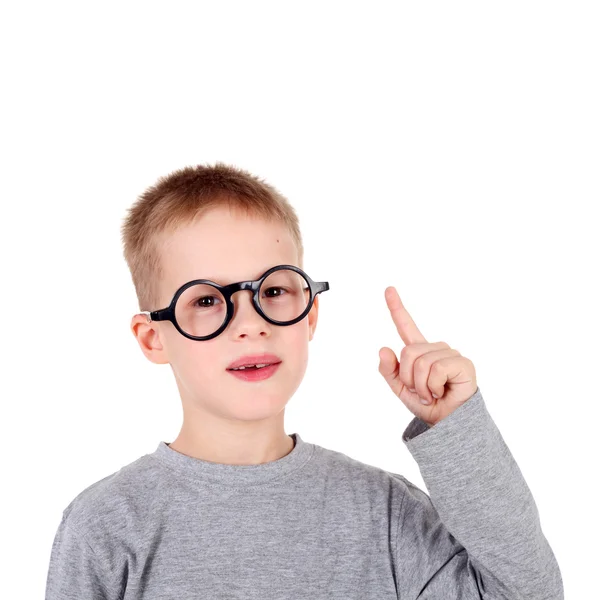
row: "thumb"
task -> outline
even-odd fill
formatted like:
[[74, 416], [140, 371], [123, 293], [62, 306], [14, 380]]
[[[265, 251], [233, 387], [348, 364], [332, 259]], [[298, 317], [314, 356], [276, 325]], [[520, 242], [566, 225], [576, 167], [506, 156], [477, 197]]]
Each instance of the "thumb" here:
[[398, 376], [400, 363], [399, 362], [394, 351], [387, 347], [382, 347], [379, 352], [380, 363], [379, 364], [379, 371], [390, 386], [394, 393], [399, 396], [402, 385]]

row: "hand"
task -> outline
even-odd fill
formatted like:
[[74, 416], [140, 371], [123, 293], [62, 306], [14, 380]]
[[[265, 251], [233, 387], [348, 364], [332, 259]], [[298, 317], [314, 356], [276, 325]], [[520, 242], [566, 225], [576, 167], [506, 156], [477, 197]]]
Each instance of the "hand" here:
[[[384, 346], [379, 352], [380, 360], [379, 371], [395, 393], [413, 414], [430, 426], [434, 425], [450, 414], [471, 397], [477, 390], [475, 367], [472, 362], [444, 342], [428, 343], [405, 308], [395, 288], [390, 286], [385, 291], [385, 297], [393, 320], [399, 334], [405, 345], [400, 354], [402, 360], [398, 361], [394, 351]], [[427, 400], [429, 404], [422, 404], [421, 399]]]

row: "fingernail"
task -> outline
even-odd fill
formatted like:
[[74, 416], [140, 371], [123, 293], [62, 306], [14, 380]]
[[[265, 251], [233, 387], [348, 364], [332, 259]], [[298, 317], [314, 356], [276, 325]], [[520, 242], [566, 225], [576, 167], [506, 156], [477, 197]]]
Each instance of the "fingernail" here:
[[430, 404], [429, 400], [425, 399], [422, 399], [420, 400], [422, 404], [426, 405]]
[[439, 399], [439, 396], [434, 393], [432, 393], [432, 395], [435, 399]]
[[414, 393], [416, 390], [412, 388], [409, 388], [409, 392], [410, 391]]

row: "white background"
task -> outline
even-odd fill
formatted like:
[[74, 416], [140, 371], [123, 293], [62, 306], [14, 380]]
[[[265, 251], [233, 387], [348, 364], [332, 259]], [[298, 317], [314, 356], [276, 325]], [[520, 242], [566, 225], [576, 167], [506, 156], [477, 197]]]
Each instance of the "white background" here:
[[42, 598], [52, 542], [63, 509], [85, 487], [177, 436], [182, 409], [170, 366], [152, 364], [142, 354], [128, 326], [138, 306], [120, 244], [120, 222], [137, 196], [160, 176], [183, 166], [222, 160], [251, 171], [279, 188], [298, 210], [305, 244], [305, 268], [314, 280], [331, 282], [322, 299], [306, 377], [286, 409], [286, 432], [407, 477], [424, 490], [420, 470], [400, 438], [412, 415], [378, 373], [380, 347], [403, 348], [384, 301], [384, 288], [393, 284], [428, 341], [445, 341], [473, 361], [484, 400], [533, 493], [544, 532], [560, 564], [567, 598], [590, 597], [598, 563], [598, 467], [599, 369], [598, 218], [600, 146], [599, 14], [596, 2], [221, 2], [20, 2], [2, 7], [1, 183], [2, 305], [2, 590], [2, 598]]

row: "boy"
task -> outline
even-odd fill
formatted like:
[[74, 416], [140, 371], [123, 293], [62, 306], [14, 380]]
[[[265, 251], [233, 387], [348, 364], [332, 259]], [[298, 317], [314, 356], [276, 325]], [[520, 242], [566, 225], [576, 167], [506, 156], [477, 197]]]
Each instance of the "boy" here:
[[428, 344], [391, 286], [385, 294], [391, 316], [405, 345], [399, 362], [390, 348], [380, 350], [380, 373], [415, 416], [401, 437], [418, 464], [432, 498], [406, 479], [284, 432], [284, 408], [302, 381], [317, 323], [319, 295], [330, 288], [327, 282], [314, 282], [303, 270], [303, 248], [296, 212], [276, 189], [245, 171], [217, 162], [214, 166], [187, 167], [162, 178], [138, 198], [122, 227], [124, 250], [142, 312], [133, 317], [131, 328], [144, 355], [154, 363], [171, 365], [185, 412], [181, 429], [173, 443], [160, 441], [156, 449], [86, 488], [65, 508], [52, 548], [45, 599], [151, 600], [164, 599], [445, 599], [563, 599], [562, 577], [553, 553], [541, 529], [535, 502], [519, 469], [484, 404], [471, 361], [443, 342]]

